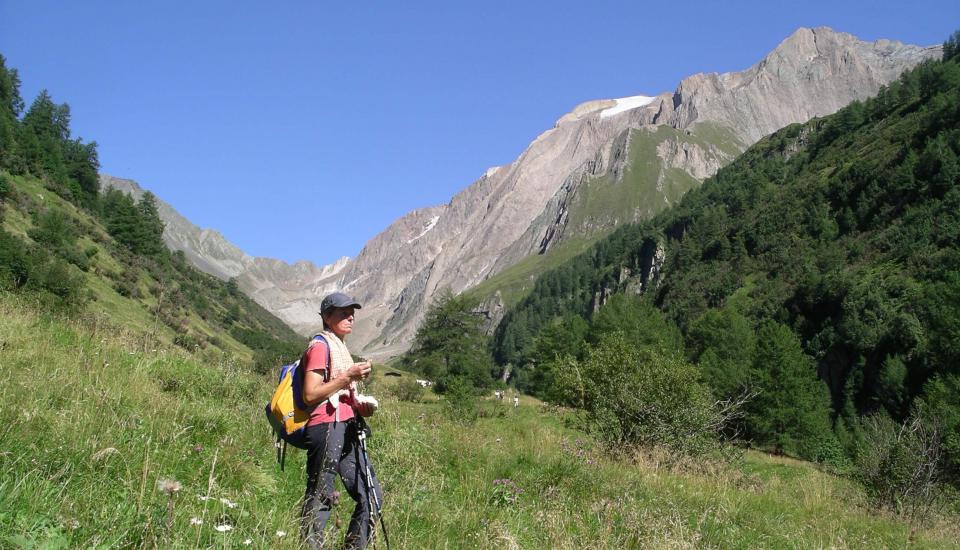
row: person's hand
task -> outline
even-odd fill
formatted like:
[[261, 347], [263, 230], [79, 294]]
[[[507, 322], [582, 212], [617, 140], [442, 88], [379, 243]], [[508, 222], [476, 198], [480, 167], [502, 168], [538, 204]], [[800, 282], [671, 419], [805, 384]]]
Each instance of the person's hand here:
[[346, 372], [347, 377], [349, 378], [351, 382], [364, 380], [368, 378], [372, 370], [372, 365], [368, 362], [363, 362], [361, 363], [354, 363]]
[[364, 395], [358, 395], [355, 401], [355, 408], [358, 414], [363, 417], [368, 417], [373, 415], [378, 408], [378, 402], [375, 397]]
[[356, 409], [360, 416], [365, 417], [369, 417], [373, 415], [376, 410], [372, 403], [361, 402], [357, 404]]

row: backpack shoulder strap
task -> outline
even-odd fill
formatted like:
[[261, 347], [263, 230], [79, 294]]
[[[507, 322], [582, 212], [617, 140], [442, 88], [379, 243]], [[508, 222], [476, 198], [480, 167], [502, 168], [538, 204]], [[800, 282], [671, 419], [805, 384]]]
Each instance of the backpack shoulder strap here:
[[301, 364], [304, 364], [305, 357], [307, 352], [308, 351], [317, 344], [322, 342], [327, 347], [327, 366], [328, 372], [325, 376], [325, 381], [329, 376], [329, 372], [332, 367], [332, 360], [331, 349], [328, 341], [323, 335], [318, 333], [319, 334], [314, 335], [303, 355], [303, 359], [301, 360]]
[[325, 382], [329, 375], [329, 369], [332, 361], [330, 347], [326, 340], [322, 334], [316, 334], [310, 341], [306, 349], [301, 356], [300, 360], [297, 362], [298, 366], [304, 368], [297, 368], [294, 373], [293, 382], [293, 389], [295, 405], [302, 410], [310, 410], [314, 407], [307, 406], [303, 401], [302, 394], [305, 377], [306, 359], [306, 355], [309, 350], [318, 343], [323, 342], [327, 347], [327, 356], [328, 372], [324, 374]]

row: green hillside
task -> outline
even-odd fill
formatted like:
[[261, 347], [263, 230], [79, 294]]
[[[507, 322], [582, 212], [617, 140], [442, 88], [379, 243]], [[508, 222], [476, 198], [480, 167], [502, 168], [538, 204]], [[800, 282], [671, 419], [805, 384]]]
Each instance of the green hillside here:
[[680, 146], [696, 146], [719, 162], [736, 157], [744, 149], [728, 131], [715, 124], [701, 123], [686, 133], [664, 125], [638, 129], [628, 131], [627, 157], [621, 177], [616, 179], [610, 174], [590, 180], [578, 189], [569, 206], [568, 230], [574, 235], [592, 236], [602, 229], [607, 233], [618, 225], [648, 219], [674, 204], [699, 182], [683, 170], [663, 164], [657, 153], [658, 146], [669, 141]]
[[626, 137], [626, 158], [623, 162], [623, 173], [617, 177], [609, 173], [587, 179], [576, 188], [567, 207], [569, 212], [562, 240], [542, 253], [529, 256], [467, 291], [467, 295], [480, 302], [498, 293], [507, 307], [514, 307], [529, 293], [538, 276], [567, 262], [621, 225], [649, 219], [678, 202], [690, 190], [700, 184], [684, 170], [664, 165], [657, 153], [658, 146], [668, 141], [676, 143], [678, 147], [697, 146], [708, 157], [722, 164], [736, 157], [745, 148], [727, 128], [713, 123], [701, 123], [684, 132], [665, 126], [630, 130]]
[[700, 369], [701, 377], [716, 397], [724, 400], [745, 392], [756, 393], [737, 431], [755, 445], [822, 461], [859, 455], [876, 424], [899, 424], [919, 418], [943, 451], [942, 476], [957, 481], [960, 470], [960, 363], [956, 343], [960, 330], [960, 163], [960, 77], [955, 36], [945, 45], [945, 61], [923, 63], [865, 103], [856, 102], [833, 116], [787, 127], [758, 143], [675, 206], [646, 223], [620, 228], [584, 253], [538, 279], [529, 295], [503, 319], [496, 332], [495, 351], [498, 361], [520, 367], [518, 382], [539, 395], [550, 394], [551, 355], [543, 342], [582, 342], [583, 336], [565, 330], [562, 320], [572, 315], [592, 319], [600, 301], [620, 292], [638, 296], [683, 334], [679, 352]]
[[[23, 295], [0, 294], [0, 423], [0, 548], [297, 548], [297, 521], [304, 480], [304, 452], [293, 451], [280, 472], [262, 407], [274, 381], [229, 361], [211, 363], [202, 355], [174, 347], [138, 352], [139, 339], [83, 320], [55, 319]], [[668, 453], [653, 450], [611, 457], [594, 438], [569, 427], [570, 413], [545, 407], [525, 396], [517, 409], [497, 401], [482, 401], [475, 422], [456, 422], [449, 406], [429, 396], [419, 403], [397, 401], [383, 367], [378, 367], [371, 391], [381, 398], [382, 409], [372, 420], [371, 453], [385, 490], [385, 519], [392, 548], [606, 548], [719, 547], [760, 548], [805, 547], [868, 548], [888, 547], [953, 548], [960, 539], [956, 521], [946, 517], [918, 527], [887, 513], [876, 514], [860, 486], [794, 460], [750, 453], [734, 464], [685, 462]], [[341, 537], [352, 509], [347, 500], [335, 508]]]

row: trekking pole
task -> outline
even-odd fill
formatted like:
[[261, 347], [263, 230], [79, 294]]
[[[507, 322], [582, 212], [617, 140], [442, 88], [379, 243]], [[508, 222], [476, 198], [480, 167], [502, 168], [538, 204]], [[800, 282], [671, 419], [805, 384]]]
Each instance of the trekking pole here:
[[[367, 491], [368, 509], [373, 510], [372, 504], [376, 506], [376, 513], [379, 518], [382, 532], [383, 530], [384, 540], [388, 550], [390, 549], [389, 540], [386, 527], [382, 515], [382, 507], [373, 482], [373, 478], [370, 466], [370, 462], [366, 446], [366, 433], [362, 425], [358, 424], [357, 429], [358, 440], [364, 463], [364, 475]], [[371, 524], [371, 539], [375, 539], [376, 520], [371, 516], [370, 520]], [[373, 501], [371, 504], [371, 497]]]

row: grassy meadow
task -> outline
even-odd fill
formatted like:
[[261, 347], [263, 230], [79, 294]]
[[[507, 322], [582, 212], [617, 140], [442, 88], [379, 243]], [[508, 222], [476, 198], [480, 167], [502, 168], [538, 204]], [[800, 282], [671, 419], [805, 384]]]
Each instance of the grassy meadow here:
[[[94, 316], [67, 320], [43, 313], [24, 295], [4, 294], [0, 304], [0, 548], [297, 548], [299, 503], [303, 490], [305, 453], [293, 450], [281, 472], [262, 410], [274, 382], [223, 356], [190, 354], [177, 347], [143, 350], [141, 335], [125, 332]], [[919, 526], [889, 514], [872, 510], [858, 485], [819, 470], [811, 464], [749, 452], [735, 465], [677, 465], [655, 452], [617, 459], [601, 454], [589, 437], [573, 428], [567, 413], [548, 409], [524, 396], [518, 408], [491, 399], [481, 404], [482, 417], [470, 424], [455, 423], [444, 403], [429, 395], [420, 403], [399, 402], [389, 391], [397, 378], [382, 376], [389, 368], [381, 365], [369, 391], [381, 398], [382, 409], [372, 420], [371, 454], [386, 492], [384, 515], [392, 548], [935, 548], [960, 547], [957, 517], [944, 516]], [[337, 506], [334, 538], [341, 540], [352, 506], [348, 497]]]

